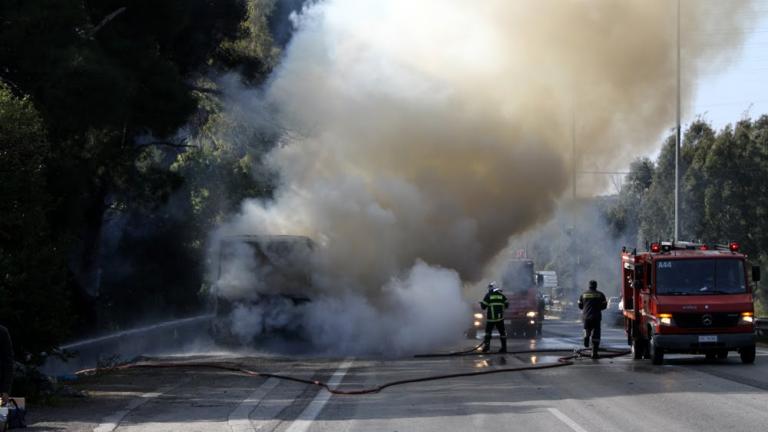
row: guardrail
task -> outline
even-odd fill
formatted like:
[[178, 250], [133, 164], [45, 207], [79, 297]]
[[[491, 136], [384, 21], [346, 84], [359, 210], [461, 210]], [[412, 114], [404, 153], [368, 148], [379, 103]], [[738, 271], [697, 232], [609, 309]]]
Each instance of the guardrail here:
[[66, 361], [51, 356], [41, 369], [43, 373], [53, 376], [70, 375], [74, 370], [95, 367], [101, 363], [107, 363], [131, 359], [141, 355], [167, 353], [184, 349], [190, 345], [207, 339], [209, 323], [214, 316], [212, 313], [192, 317], [162, 322], [62, 345], [61, 350], [73, 353], [75, 357]]

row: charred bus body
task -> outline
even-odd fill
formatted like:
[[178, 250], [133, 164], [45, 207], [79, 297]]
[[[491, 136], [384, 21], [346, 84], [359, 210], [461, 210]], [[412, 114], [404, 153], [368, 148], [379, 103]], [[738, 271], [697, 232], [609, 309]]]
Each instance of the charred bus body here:
[[264, 337], [277, 336], [284, 338], [302, 338], [303, 333], [302, 306], [311, 301], [311, 263], [314, 244], [310, 238], [299, 236], [244, 235], [224, 237], [219, 243], [216, 255], [216, 274], [212, 292], [212, 297], [215, 314], [210, 331], [212, 336], [217, 343], [228, 345], [249, 345]]
[[625, 330], [635, 359], [650, 358], [654, 364], [662, 364], [665, 353], [684, 353], [703, 354], [710, 358], [726, 358], [729, 351], [737, 351], [743, 363], [752, 363], [755, 359], [754, 313], [752, 289], [749, 279], [751, 273], [752, 282], [760, 281], [759, 267], [750, 267], [747, 257], [739, 252], [738, 242], [721, 247], [679, 242], [677, 243], [652, 243], [650, 251], [642, 252], [623, 250], [621, 254], [621, 285]]

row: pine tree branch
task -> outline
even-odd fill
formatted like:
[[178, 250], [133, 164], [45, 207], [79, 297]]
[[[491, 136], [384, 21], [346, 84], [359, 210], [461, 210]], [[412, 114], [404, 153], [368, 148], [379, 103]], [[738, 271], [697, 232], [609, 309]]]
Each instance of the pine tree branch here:
[[108, 15], [95, 27], [88, 33], [88, 37], [91, 38], [107, 24], [127, 10], [127, 7], [121, 7]]

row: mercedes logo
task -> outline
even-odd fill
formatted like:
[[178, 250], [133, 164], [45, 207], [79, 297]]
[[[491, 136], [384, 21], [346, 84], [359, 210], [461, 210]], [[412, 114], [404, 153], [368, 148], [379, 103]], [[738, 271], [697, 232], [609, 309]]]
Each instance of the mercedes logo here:
[[708, 327], [712, 325], [713, 323], [713, 318], [711, 315], [707, 314], [702, 316], [702, 324], [706, 327]]

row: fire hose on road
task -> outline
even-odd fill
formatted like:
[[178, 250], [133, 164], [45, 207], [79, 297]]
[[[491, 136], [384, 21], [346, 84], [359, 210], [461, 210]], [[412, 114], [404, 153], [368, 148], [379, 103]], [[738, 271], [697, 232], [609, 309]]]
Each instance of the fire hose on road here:
[[[571, 354], [557, 358], [556, 362], [536, 364], [514, 367], [490, 369], [489, 370], [435, 375], [393, 381], [365, 389], [351, 390], [340, 390], [336, 388], [332, 388], [325, 382], [317, 380], [307, 379], [286, 375], [259, 372], [247, 369], [239, 366], [204, 362], [196, 363], [171, 362], [163, 363], [131, 363], [118, 366], [108, 369], [88, 369], [77, 372], [76, 375], [84, 375], [106, 370], [149, 369], [178, 369], [185, 368], [222, 370], [239, 373], [251, 377], [257, 377], [270, 378], [318, 386], [335, 395], [361, 395], [378, 393], [387, 388], [407, 384], [465, 377], [556, 368], [574, 365], [576, 359], [589, 357], [592, 352], [585, 349], [571, 351], [567, 349], [554, 349], [539, 349], [512, 351], [503, 354], [495, 353], [490, 355], [517, 355], [567, 352]], [[451, 357], [481, 355], [488, 355], [490, 354], [477, 351], [478, 346], [470, 350], [448, 353], [422, 354], [413, 357], [420, 358]], [[629, 354], [629, 351], [623, 350], [601, 349], [600, 358], [613, 358]]]

